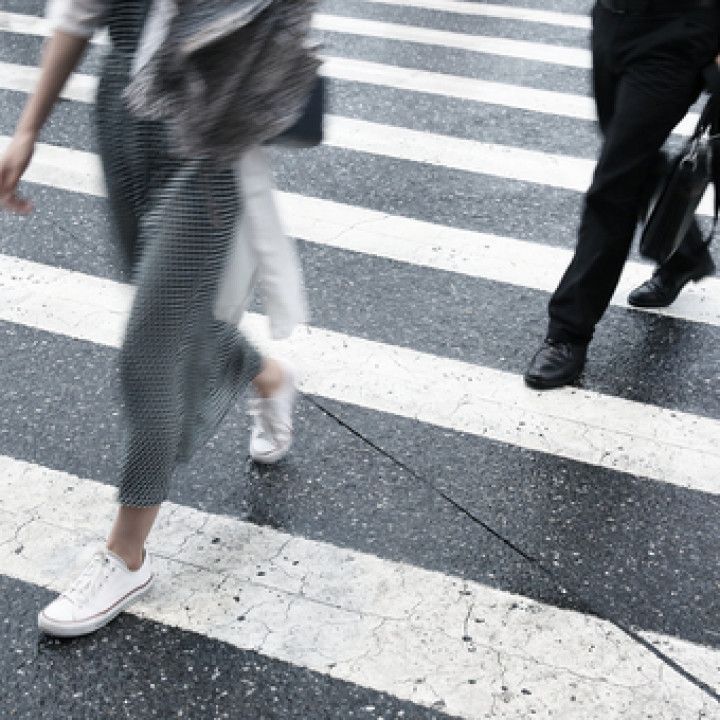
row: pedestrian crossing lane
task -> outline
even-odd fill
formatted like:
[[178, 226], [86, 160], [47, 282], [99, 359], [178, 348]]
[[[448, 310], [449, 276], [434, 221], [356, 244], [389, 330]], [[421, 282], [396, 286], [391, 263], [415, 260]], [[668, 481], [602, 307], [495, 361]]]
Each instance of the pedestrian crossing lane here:
[[[603, 619], [441, 572], [297, 535], [264, 529], [245, 521], [178, 503], [169, 506], [155, 545], [163, 566], [164, 589], [135, 611], [141, 616], [261, 653], [462, 718], [513, 716], [612, 717], [614, 712], [650, 712], [669, 719], [690, 708], [714, 718], [720, 663], [712, 626], [702, 641], [638, 626], [636, 638], [626, 634], [616, 618]], [[714, 498], [718, 493], [718, 417], [587, 389], [540, 396], [523, 389], [517, 374], [400, 345], [315, 325], [298, 333], [285, 349], [304, 365], [303, 388], [319, 398], [463, 435], [474, 453], [488, 442], [500, 442], [507, 461], [526, 451], [555, 464], [566, 458], [604, 479], [607, 471], [650, 484], [659, 497]], [[421, 220], [412, 211], [389, 213], [381, 208], [312, 193], [312, 165], [306, 193], [282, 188], [279, 197], [291, 232], [324, 252], [329, 260], [344, 250], [421, 270], [550, 293], [570, 253], [566, 248]], [[3, 457], [1, 574], [24, 582], [60, 589], [63, 581], [53, 569], [60, 537], [76, 548], [102, 536], [112, 504], [112, 490], [102, 478], [78, 476], [8, 452]], [[329, 120], [329, 151], [459, 169], [477, 179], [479, 194], [490, 177], [582, 192], [592, 167], [591, 158], [487, 143], [354, 117], [340, 106]], [[6, 243], [0, 261], [0, 319], [7, 324], [94, 347], [118, 347], [130, 289], [75, 267], [73, 257], [56, 267], [51, 256], [15, 257]], [[463, 15], [463, 3], [420, 0], [405, 3], [354, 3], [345, 18], [334, 6], [321, 13], [317, 26], [325, 32], [413, 45], [432, 54], [437, 47], [467, 48], [469, 38], [485, 37], [482, 23], [485, 16], [536, 29], [537, 41], [490, 38], [481, 51], [502, 63], [519, 59], [562, 68], [574, 65], [550, 58], [582, 58], [582, 46], [554, 56], [543, 40], [543, 29], [566, 26], [583, 30], [582, 15], [468, 3], [469, 33], [423, 28], [409, 10]], [[336, 83], [357, 83], [370, 98], [376, 86], [441, 97], [445, 75], [449, 93], [472, 102], [537, 114], [540, 123], [562, 115], [584, 123], [592, 118], [588, 98], [574, 93], [497, 83], [490, 77], [466, 78], [439, 62], [434, 71], [398, 72], [399, 65], [336, 54], [327, 63], [327, 73]], [[42, 145], [29, 179], [45, 192], [89, 199], [103, 195], [97, 165], [84, 139]], [[691, 290], [677, 308], [649, 315], [712, 339], [720, 317], [718, 284], [714, 280]], [[26, 93], [35, 77], [31, 67], [11, 56], [2, 56], [0, 86], [7, 93]], [[43, 21], [27, 14], [0, 15], [0, 27], [27, 38], [44, 33]], [[239, 584], [247, 594], [248, 623], [237, 624], [233, 599], [208, 589]], [[94, 85], [92, 76], [79, 74], [66, 92], [70, 103], [86, 103]], [[647, 273], [647, 265], [632, 263], [614, 303], [622, 306], [624, 291]], [[395, 5], [408, 12], [407, 22], [371, 17], [365, 6], [382, 10]], [[24, 489], [29, 478], [55, 512], [38, 511]], [[94, 500], [92, 513], [80, 510], [67, 488]], [[265, 343], [262, 318], [250, 314], [247, 325]], [[486, 628], [466, 629], [478, 607]], [[710, 589], [718, 577], [711, 561], [704, 564]], [[328, 372], [311, 371], [318, 352], [325, 359]], [[230, 545], [215, 549], [211, 538], [223, 536]], [[558, 647], [556, 662], [548, 663], [547, 647]], [[488, 507], [482, 520], [493, 526], [493, 507]], [[197, 568], [194, 585], [183, 562]], [[708, 538], [710, 553], [717, 552], [717, 538]], [[250, 570], [265, 565], [262, 581]], [[476, 492], [484, 492], [481, 468]], [[186, 530], [201, 528], [189, 542]], [[297, 561], [307, 575], [291, 570]], [[68, 520], [57, 527], [53, 514]]]

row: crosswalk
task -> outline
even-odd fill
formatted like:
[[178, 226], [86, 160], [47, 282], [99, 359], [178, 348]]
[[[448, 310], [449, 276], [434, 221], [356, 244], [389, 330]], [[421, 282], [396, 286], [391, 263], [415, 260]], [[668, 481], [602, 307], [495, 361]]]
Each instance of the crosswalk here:
[[[578, 203], [590, 179], [596, 147], [592, 102], [579, 80], [589, 67], [587, 3], [577, 0], [532, 7], [450, 0], [326, 0], [316, 19], [332, 94], [325, 147], [308, 152], [275, 151], [279, 202], [288, 231], [300, 240], [312, 313], [311, 324], [279, 345], [269, 340], [262, 315], [248, 313], [243, 325], [258, 342], [292, 358], [301, 370], [298, 442], [292, 458], [274, 471], [258, 472], [242, 459], [247, 426], [240, 409], [179, 480], [151, 542], [161, 568], [159, 587], [132, 612], [141, 629], [158, 626], [207, 664], [221, 646], [271, 664], [274, 678], [308, 672], [309, 683], [328, 683], [324, 698], [305, 708], [287, 686], [274, 687], [276, 709], [251, 710], [228, 704], [240, 676], [218, 666], [216, 679], [183, 692], [213, 695], [214, 711], [171, 706], [172, 717], [439, 718], [720, 718], [720, 396], [719, 392], [720, 282], [716, 277], [687, 289], [671, 308], [628, 312], [626, 293], [649, 274], [650, 266], [633, 257], [597, 337], [583, 386], [540, 395], [522, 386], [522, 367], [544, 329], [544, 306], [570, 256]], [[86, 549], [100, 542], [113, 512], [113, 469], [120, 450], [113, 367], [133, 289], [116, 280], [101, 218], [104, 189], [89, 130], [89, 107], [96, 83], [94, 59], [107, 41], [99, 36], [89, 60], [64, 91], [65, 102], [48, 128], [26, 177], [38, 208], [31, 220], [0, 216], [0, 330], [5, 340], [0, 382], [6, 401], [0, 409], [0, 570], [5, 598], [59, 589]], [[17, 110], [38, 77], [25, 52], [49, 32], [40, 1], [9, 2], [0, 4], [0, 150], [7, 144]], [[19, 675], [0, 701], [1, 715], [33, 714], [33, 694]], [[483, 124], [468, 132], [462, 112], [538, 131], [485, 139]], [[104, 653], [125, 653], [123, 622], [106, 631]], [[33, 631], [7, 609], [6, 622], [19, 637]], [[91, 699], [80, 696], [74, 717], [92, 716]], [[697, 116], [691, 113], [675, 131], [686, 136]], [[116, 703], [137, 703], [119, 687]], [[423, 120], [407, 102], [433, 111]], [[246, 670], [260, 685], [267, 674]]]
[[[622, 471], [713, 494], [719, 494], [720, 454], [716, 444], [720, 433], [720, 421], [586, 391], [564, 389], [552, 394], [528, 393], [517, 375], [311, 327], [301, 336], [295, 337], [285, 350], [305, 371], [300, 387], [306, 392], [466, 433]], [[116, 348], [120, 346], [131, 295], [129, 286], [46, 266], [0, 257], [2, 309], [0, 319]], [[246, 328], [259, 341], [267, 344], [258, 316], [248, 315]], [[317, 353], [326, 359], [321, 367], [313, 368]]]
[[[440, 696], [448, 713], [465, 715], [468, 706], [492, 706], [492, 684], [505, 680], [538, 689], [546, 697], [555, 698], [554, 712], [568, 712], [572, 705], [563, 697], [572, 683], [577, 706], [600, 703], [606, 714], [636, 702], [637, 688], [623, 686], [629, 678], [652, 687], [654, 677], [665, 672], [661, 662], [608, 623], [456, 578], [297, 537], [169, 503], [158, 528], [152, 547], [162, 560], [161, 590], [133, 611], [141, 616], [259, 650], [271, 656], [323, 672], [332, 657], [334, 675], [430, 705]], [[52, 568], [57, 566], [57, 543], [76, 544], [78, 535], [89, 544], [100, 541], [111, 513], [97, 513], [96, 507], [112, 508], [112, 491], [106, 485], [45, 470], [2, 457], [3, 495], [16, 497], [15, 510], [27, 520], [18, 535], [13, 521], [1, 524], [0, 537], [15, 537], [24, 546], [19, 558], [10, 546], [1, 556], [4, 569], [27, 581], [62, 588]], [[670, 676], [659, 698], [645, 690], [641, 697], [649, 711], [662, 712], [687, 692], [679, 676]], [[523, 694], [513, 702], [512, 714], [498, 713], [497, 717], [520, 717], [536, 707], [536, 699]], [[479, 618], [492, 644], [463, 640]], [[159, 596], [176, 594], [174, 587], [180, 585], [180, 597], [168, 604], [159, 602]], [[426, 687], [411, 690], [412, 678], [429, 677]], [[85, 512], [73, 506], [77, 495], [88, 501]], [[36, 493], [42, 493], [45, 510], [36, 508]], [[178, 614], [178, 603], [189, 603], [185, 613]], [[57, 515], [73, 520], [58, 526]], [[547, 658], [548, 646], [555, 646], [554, 658]], [[216, 587], [233, 587], [231, 592], [218, 593]], [[693, 691], [695, 702], [702, 701], [701, 691]], [[557, 627], [566, 628], [561, 640], [557, 635]], [[241, 593], [240, 606], [232, 594]], [[697, 652], [685, 645], [684, 652]]]
[[[296, 237], [315, 243], [391, 258], [403, 262], [480, 277], [551, 292], [571, 257], [570, 252], [509, 238], [456, 230], [443, 226], [434, 226], [407, 218], [387, 215], [362, 208], [283, 192], [278, 198], [288, 220], [289, 231]], [[95, 156], [85, 152], [41, 144], [27, 176], [34, 183], [101, 196], [104, 192], [100, 166]], [[719, 280], [711, 278], [700, 286], [690, 287], [678, 302], [668, 308], [652, 309], [646, 311], [720, 326]], [[624, 306], [628, 291], [647, 276], [647, 265], [630, 262], [612, 304]], [[0, 149], [10, 140], [0, 137]]]

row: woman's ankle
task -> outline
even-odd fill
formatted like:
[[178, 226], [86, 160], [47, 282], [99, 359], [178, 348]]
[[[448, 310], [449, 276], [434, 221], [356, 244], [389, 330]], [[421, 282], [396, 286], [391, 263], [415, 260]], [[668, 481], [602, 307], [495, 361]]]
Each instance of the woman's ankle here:
[[143, 565], [144, 559], [144, 548], [140, 548], [139, 552], [136, 548], [123, 547], [116, 543], [108, 542], [107, 546], [107, 550], [111, 552], [122, 560], [130, 571], [136, 571]]
[[256, 391], [260, 397], [267, 398], [273, 395], [282, 385], [285, 379], [286, 372], [281, 363], [272, 358], [265, 358], [261, 372], [253, 379], [252, 383]]

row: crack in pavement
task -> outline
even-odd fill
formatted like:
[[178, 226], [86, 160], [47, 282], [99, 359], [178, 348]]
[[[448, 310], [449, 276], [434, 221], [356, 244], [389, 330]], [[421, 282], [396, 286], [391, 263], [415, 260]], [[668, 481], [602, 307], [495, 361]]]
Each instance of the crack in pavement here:
[[13, 536], [4, 541], [0, 542], [0, 546], [16, 544], [14, 552], [19, 555], [24, 551], [24, 545], [20, 540], [20, 536], [24, 529], [38, 520], [38, 518], [34, 515], [20, 524], [21, 525], [16, 526]]
[[547, 578], [560, 593], [573, 600], [580, 612], [608, 622], [685, 679], [720, 704], [720, 692], [643, 637], [630, 626], [595, 609], [591, 601], [587, 600], [581, 591], [565, 585], [549, 567], [494, 528], [453, 497], [392, 453], [386, 450], [324, 405], [313, 396], [302, 393], [307, 402], [345, 429], [366, 445], [432, 491], [448, 504], [532, 565]]

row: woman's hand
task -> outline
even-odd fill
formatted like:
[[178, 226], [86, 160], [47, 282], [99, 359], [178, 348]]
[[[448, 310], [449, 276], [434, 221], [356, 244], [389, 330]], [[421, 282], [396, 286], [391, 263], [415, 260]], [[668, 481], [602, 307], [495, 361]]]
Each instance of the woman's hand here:
[[5, 208], [19, 213], [26, 214], [32, 210], [32, 204], [17, 193], [17, 187], [32, 158], [35, 147], [36, 137], [33, 132], [25, 131], [17, 131], [0, 160], [0, 205]]
[[20, 119], [14, 136], [0, 160], [0, 206], [21, 213], [30, 213], [33, 204], [17, 194], [17, 187], [33, 156], [36, 140], [68, 78], [78, 64], [89, 41], [89, 37], [81, 37], [56, 30], [46, 44], [43, 56], [41, 74], [35, 91], [27, 103]]

